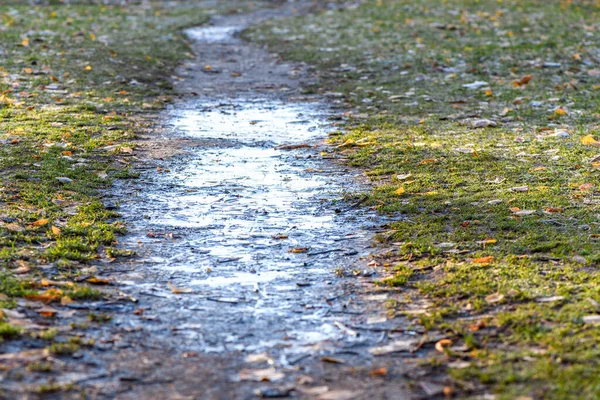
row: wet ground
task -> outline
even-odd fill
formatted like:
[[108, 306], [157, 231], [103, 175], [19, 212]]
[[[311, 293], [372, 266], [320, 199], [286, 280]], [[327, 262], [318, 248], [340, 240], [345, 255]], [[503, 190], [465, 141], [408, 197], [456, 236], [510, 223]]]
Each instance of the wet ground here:
[[[148, 156], [136, 165], [142, 179], [120, 184], [106, 201], [117, 203], [129, 230], [122, 244], [139, 254], [133, 261], [110, 265], [104, 272], [118, 278], [117, 290], [136, 299], [136, 303], [97, 304], [97, 310], [112, 314], [112, 320], [99, 332], [94, 349], [82, 356], [86, 367], [74, 370], [63, 382], [74, 382], [96, 398], [151, 399], [158, 398], [247, 399], [259, 397], [286, 397], [326, 399], [396, 399], [441, 395], [444, 382], [430, 381], [408, 384], [421, 375], [414, 351], [424, 343], [421, 332], [402, 318], [387, 318], [385, 303], [402, 295], [370, 284], [378, 272], [370, 257], [373, 235], [385, 221], [371, 211], [353, 207], [344, 195], [361, 191], [361, 175], [322, 155], [328, 133], [336, 128], [327, 120], [332, 111], [320, 98], [299, 95], [299, 80], [308, 78], [304, 66], [283, 64], [275, 57], [237, 38], [237, 32], [260, 19], [289, 14], [298, 4], [277, 10], [212, 20], [212, 25], [188, 31], [198, 58], [180, 69], [179, 91], [187, 95], [164, 113], [162, 137], [151, 137], [142, 142]], [[184, 151], [175, 157], [158, 159], [170, 146]]]

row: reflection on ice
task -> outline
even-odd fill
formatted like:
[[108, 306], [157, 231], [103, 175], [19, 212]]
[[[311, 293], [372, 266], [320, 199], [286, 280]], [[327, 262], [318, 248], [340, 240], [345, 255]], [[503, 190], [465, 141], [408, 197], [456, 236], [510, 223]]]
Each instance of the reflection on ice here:
[[233, 39], [235, 35], [241, 30], [239, 27], [221, 26], [206, 26], [204, 27], [193, 28], [186, 30], [186, 33], [190, 39], [201, 42], [210, 43], [228, 42]]

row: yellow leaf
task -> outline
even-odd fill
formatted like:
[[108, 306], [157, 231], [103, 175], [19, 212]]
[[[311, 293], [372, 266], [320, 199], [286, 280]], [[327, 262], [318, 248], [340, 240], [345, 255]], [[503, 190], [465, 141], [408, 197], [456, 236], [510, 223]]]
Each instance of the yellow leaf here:
[[66, 296], [63, 296], [60, 301], [61, 305], [67, 305], [72, 303], [73, 301], [70, 297]]
[[394, 191], [394, 195], [395, 194], [399, 196], [403, 195], [405, 193], [405, 189], [403, 187], [399, 187], [398, 189]]
[[43, 226], [48, 224], [49, 220], [47, 219], [41, 219], [32, 223], [33, 226]]
[[85, 67], [85, 70], [88, 71], [92, 70], [92, 67], [89, 65]]
[[580, 139], [581, 143], [585, 145], [589, 145], [598, 146], [600, 143], [600, 142], [596, 141], [593, 136], [589, 135], [585, 136]]
[[568, 112], [564, 109], [560, 107], [554, 111], [554, 114], [557, 116], [563, 116], [568, 114]]
[[173, 285], [169, 282], [168, 281], [168, 286], [174, 294], [182, 294], [191, 293], [193, 292], [192, 289], [186, 288], [179, 288]]
[[27, 47], [29, 46], [29, 40], [30, 39], [26, 38], [22, 40], [21, 45]]
[[96, 40], [96, 35], [94, 33], [90, 33], [90, 35], [89, 35], [91, 40], [94, 41]]

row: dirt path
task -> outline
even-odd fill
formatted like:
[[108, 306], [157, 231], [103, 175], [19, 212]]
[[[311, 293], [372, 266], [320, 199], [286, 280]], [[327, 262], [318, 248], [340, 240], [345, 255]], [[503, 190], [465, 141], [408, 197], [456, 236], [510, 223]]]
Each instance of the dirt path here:
[[[393, 399], [440, 395], [444, 382], [426, 382], [412, 388], [405, 379], [415, 376], [416, 355], [405, 351], [418, 346], [422, 333], [411, 330], [406, 319], [386, 317], [385, 303], [401, 296], [366, 284], [376, 272], [369, 262], [372, 235], [383, 222], [375, 215], [358, 210], [341, 201], [344, 192], [360, 190], [358, 173], [322, 158], [319, 149], [331, 128], [326, 118], [330, 110], [319, 98], [299, 95], [299, 78], [307, 75], [302, 66], [284, 64], [262, 50], [238, 39], [235, 34], [254, 22], [291, 13], [291, 5], [279, 9], [243, 16], [213, 18], [212, 25], [188, 31], [198, 58], [179, 69], [179, 91], [187, 95], [164, 113], [166, 128], [162, 138], [153, 137], [143, 144], [149, 157], [137, 164], [142, 179], [117, 186], [108, 202], [117, 202], [130, 231], [122, 243], [141, 255], [133, 262], [108, 266], [104, 272], [118, 275], [120, 290], [139, 302], [91, 304], [91, 308], [112, 314], [112, 319], [98, 335], [93, 350], [82, 355], [84, 363], [62, 381], [75, 383], [96, 398], [149, 399], [163, 398], [238, 399], [261, 397], [286, 397], [328, 399]], [[185, 154], [160, 160], [173, 149], [185, 147]]]

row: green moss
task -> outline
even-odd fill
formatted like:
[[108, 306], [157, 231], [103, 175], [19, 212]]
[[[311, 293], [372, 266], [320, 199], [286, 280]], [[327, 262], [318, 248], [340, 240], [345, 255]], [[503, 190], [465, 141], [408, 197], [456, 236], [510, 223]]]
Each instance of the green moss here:
[[72, 355], [80, 349], [80, 345], [77, 343], [73, 343], [70, 342], [66, 343], [54, 343], [46, 348], [51, 353], [57, 355]]
[[5, 322], [0, 322], [0, 340], [14, 338], [20, 336], [22, 333], [22, 329]]

